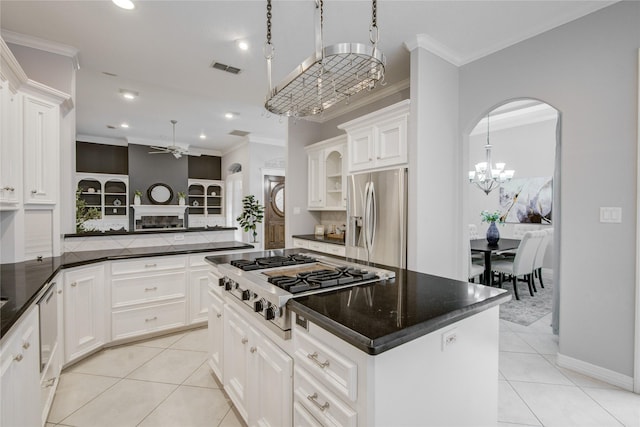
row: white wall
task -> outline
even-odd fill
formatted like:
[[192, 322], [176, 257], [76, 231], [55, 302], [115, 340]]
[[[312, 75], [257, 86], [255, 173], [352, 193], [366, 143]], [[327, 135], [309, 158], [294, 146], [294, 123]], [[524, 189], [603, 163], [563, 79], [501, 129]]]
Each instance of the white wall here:
[[[557, 119], [514, 126], [490, 131], [490, 141], [492, 145], [492, 162], [506, 162], [506, 169], [514, 169], [516, 173], [514, 178], [540, 177], [553, 176], [555, 161], [556, 129]], [[492, 212], [496, 210], [504, 211], [499, 204], [500, 188], [495, 189], [487, 195], [473, 184], [469, 184], [469, 194], [467, 207], [469, 223], [477, 225], [479, 233], [482, 237], [489, 225], [481, 222], [480, 214], [484, 209]], [[469, 140], [469, 156], [467, 170], [474, 170], [474, 164], [483, 161], [486, 156], [484, 146], [486, 142], [486, 126], [484, 122], [479, 126], [483, 129], [474, 128]], [[501, 237], [513, 237], [513, 223], [505, 223], [499, 227]], [[493, 128], [493, 120], [489, 127]]]
[[[561, 179], [560, 197], [562, 202], [560, 248], [560, 354], [630, 377], [633, 373], [635, 271], [636, 159], [638, 49], [640, 45], [640, 2], [621, 2], [462, 67], [460, 71], [460, 130], [466, 134], [489, 109], [505, 100], [529, 97], [547, 102], [561, 112]], [[599, 206], [618, 206], [622, 208], [622, 224], [603, 224], [599, 222]]]

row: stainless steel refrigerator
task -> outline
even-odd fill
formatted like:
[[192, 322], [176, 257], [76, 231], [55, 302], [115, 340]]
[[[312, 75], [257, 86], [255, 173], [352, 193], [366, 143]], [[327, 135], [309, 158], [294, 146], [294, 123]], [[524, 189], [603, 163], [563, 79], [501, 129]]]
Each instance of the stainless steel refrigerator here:
[[346, 257], [392, 266], [406, 268], [407, 252], [407, 168], [400, 168], [352, 175], [348, 176], [347, 201]]

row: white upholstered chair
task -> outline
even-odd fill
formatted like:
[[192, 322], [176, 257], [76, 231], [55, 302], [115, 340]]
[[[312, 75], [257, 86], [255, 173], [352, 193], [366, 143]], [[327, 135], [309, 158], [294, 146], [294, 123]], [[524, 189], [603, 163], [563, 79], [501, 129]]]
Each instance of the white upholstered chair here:
[[513, 283], [515, 298], [519, 299], [517, 288], [518, 277], [523, 277], [528, 284], [530, 295], [534, 297], [533, 284], [533, 268], [535, 257], [541, 242], [546, 234], [546, 231], [529, 231], [524, 234], [515, 256], [512, 260], [497, 260], [491, 264], [492, 272], [500, 273], [500, 286], [506, 274], [510, 276]]
[[[553, 228], [544, 230], [545, 235], [541, 241], [534, 260], [533, 270], [534, 272], [534, 277], [538, 277], [539, 282], [541, 287], [544, 288], [542, 277], [542, 268], [546, 251], [553, 237]], [[535, 283], [534, 285], [534, 291], [535, 289]]]
[[481, 238], [479, 237], [477, 226], [474, 224], [468, 224], [469, 235], [469, 239], [472, 240]]
[[485, 268], [483, 262], [481, 265], [478, 261], [473, 258], [470, 248], [468, 245], [469, 261], [469, 266], [468, 277], [470, 281], [475, 281], [475, 277], [480, 277], [480, 282], [482, 282], [482, 275], [484, 274]]

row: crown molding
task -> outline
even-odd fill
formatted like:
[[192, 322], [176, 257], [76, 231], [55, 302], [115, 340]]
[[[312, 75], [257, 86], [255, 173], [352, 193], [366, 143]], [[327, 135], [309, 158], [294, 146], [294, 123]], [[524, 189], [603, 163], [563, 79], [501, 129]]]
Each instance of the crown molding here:
[[114, 138], [81, 134], [76, 134], [76, 141], [83, 142], [100, 144], [122, 146], [127, 146], [128, 144], [126, 139], [120, 138]]
[[0, 67], [3, 77], [7, 79], [10, 89], [15, 93], [23, 85], [29, 81], [28, 77], [3, 39], [0, 37], [0, 54], [1, 58]]
[[54, 103], [60, 105], [62, 115], [64, 116], [75, 107], [71, 95], [30, 79], [28, 79], [26, 83], [21, 86], [20, 90], [28, 94], [39, 97]]
[[248, 137], [244, 136], [242, 142], [233, 145], [228, 149], [224, 151], [223, 151], [222, 155], [225, 156], [229, 155], [229, 154], [242, 149], [248, 148], [249, 142]]
[[328, 121], [360, 108], [364, 106], [382, 99], [399, 92], [409, 87], [410, 85], [410, 80], [408, 78], [375, 90], [370, 94], [363, 97], [355, 101], [350, 102], [342, 107], [330, 112], [324, 112], [316, 116], [304, 117], [303, 119], [307, 121], [319, 123], [324, 123]]
[[411, 39], [404, 42], [405, 48], [410, 52], [418, 48], [421, 48], [430, 52], [450, 63], [458, 67], [462, 65], [466, 62], [450, 48], [426, 34], [417, 34]]
[[74, 47], [60, 43], [55, 42], [24, 34], [19, 33], [7, 30], [2, 30], [2, 38], [6, 41], [10, 43], [44, 51], [55, 54], [68, 57], [71, 59], [74, 69], [79, 71], [80, 65], [78, 57], [79, 50]]
[[251, 135], [249, 135], [248, 138], [248, 142], [252, 144], [261, 144], [272, 145], [282, 147], [286, 146], [285, 145], [285, 141], [281, 139], [270, 138]]

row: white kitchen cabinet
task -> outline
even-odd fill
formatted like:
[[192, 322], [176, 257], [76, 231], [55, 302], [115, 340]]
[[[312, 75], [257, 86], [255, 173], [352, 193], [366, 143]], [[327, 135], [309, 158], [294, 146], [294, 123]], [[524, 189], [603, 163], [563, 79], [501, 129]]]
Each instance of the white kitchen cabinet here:
[[85, 202], [85, 208], [96, 208], [100, 214], [100, 218], [89, 220], [84, 223], [86, 230], [106, 231], [123, 229], [128, 230], [129, 226], [128, 179], [127, 175], [89, 173], [76, 173], [76, 190], [80, 191], [79, 198]]
[[206, 267], [197, 268], [191, 267], [189, 273], [189, 300], [188, 323], [191, 324], [199, 323], [207, 321], [209, 303], [208, 302], [209, 278], [209, 269]]
[[[58, 384], [64, 357], [63, 310], [64, 305], [62, 296], [63, 291], [62, 272], [52, 280], [50, 285], [56, 294], [56, 312], [57, 316], [55, 328], [56, 332], [56, 340], [47, 344], [52, 346], [47, 350], [51, 352], [46, 366], [42, 367], [42, 371], [40, 375], [40, 409], [42, 425], [45, 424], [49, 413]], [[51, 331], [46, 331], [40, 330], [41, 337], [45, 334], [51, 337]], [[41, 347], [44, 351], [45, 342], [41, 342]], [[49, 328], [49, 325], [43, 325], [42, 328]]]
[[73, 268], [65, 272], [64, 283], [64, 305], [65, 363], [68, 363], [102, 346], [106, 342], [105, 301], [105, 291], [104, 286], [105, 274], [103, 265], [91, 265], [93, 266]]
[[409, 99], [337, 126], [340, 129], [344, 129], [348, 136], [348, 172], [353, 173], [368, 170], [385, 168], [398, 165], [407, 164], [407, 133], [409, 110]]
[[220, 382], [224, 384], [224, 368], [223, 364], [224, 338], [224, 301], [212, 290], [208, 290], [209, 307], [208, 316], [209, 316], [208, 323], [209, 365]]
[[42, 425], [40, 408], [39, 373], [40, 356], [39, 351], [39, 331], [38, 310], [37, 306], [33, 306], [18, 322], [7, 335], [3, 337], [0, 349], [0, 425], [8, 427], [37, 426]]
[[112, 262], [111, 267], [111, 282], [110, 286], [111, 300], [111, 339], [114, 340], [132, 337], [148, 333], [175, 328], [186, 324], [187, 307], [186, 302], [187, 285], [186, 281], [188, 256], [172, 256], [170, 257], [150, 257], [126, 261]]
[[308, 210], [330, 210], [341, 211], [346, 209], [346, 136], [340, 136], [316, 143], [306, 147], [308, 159]]
[[188, 179], [187, 209], [188, 215], [188, 228], [205, 227], [210, 227], [218, 225], [225, 225], [224, 207], [224, 181], [214, 180]]
[[293, 238], [293, 246], [299, 248], [314, 250], [314, 251], [326, 253], [332, 255], [344, 257], [346, 253], [345, 245], [307, 240], [303, 239]]
[[23, 101], [23, 112], [24, 170], [24, 204], [53, 205], [57, 202], [57, 190], [59, 186], [59, 167], [60, 113], [59, 105], [45, 101], [25, 94]]
[[293, 364], [291, 357], [268, 338], [252, 327], [243, 319], [242, 314], [229, 304], [224, 306], [224, 383], [225, 390], [246, 422], [251, 426], [261, 425], [266, 426], [286, 426], [292, 424], [292, 386]]
[[12, 90], [8, 81], [0, 73], [0, 120], [1, 124], [0, 129], [0, 210], [15, 210], [19, 208], [22, 192], [22, 126], [22, 95]]

